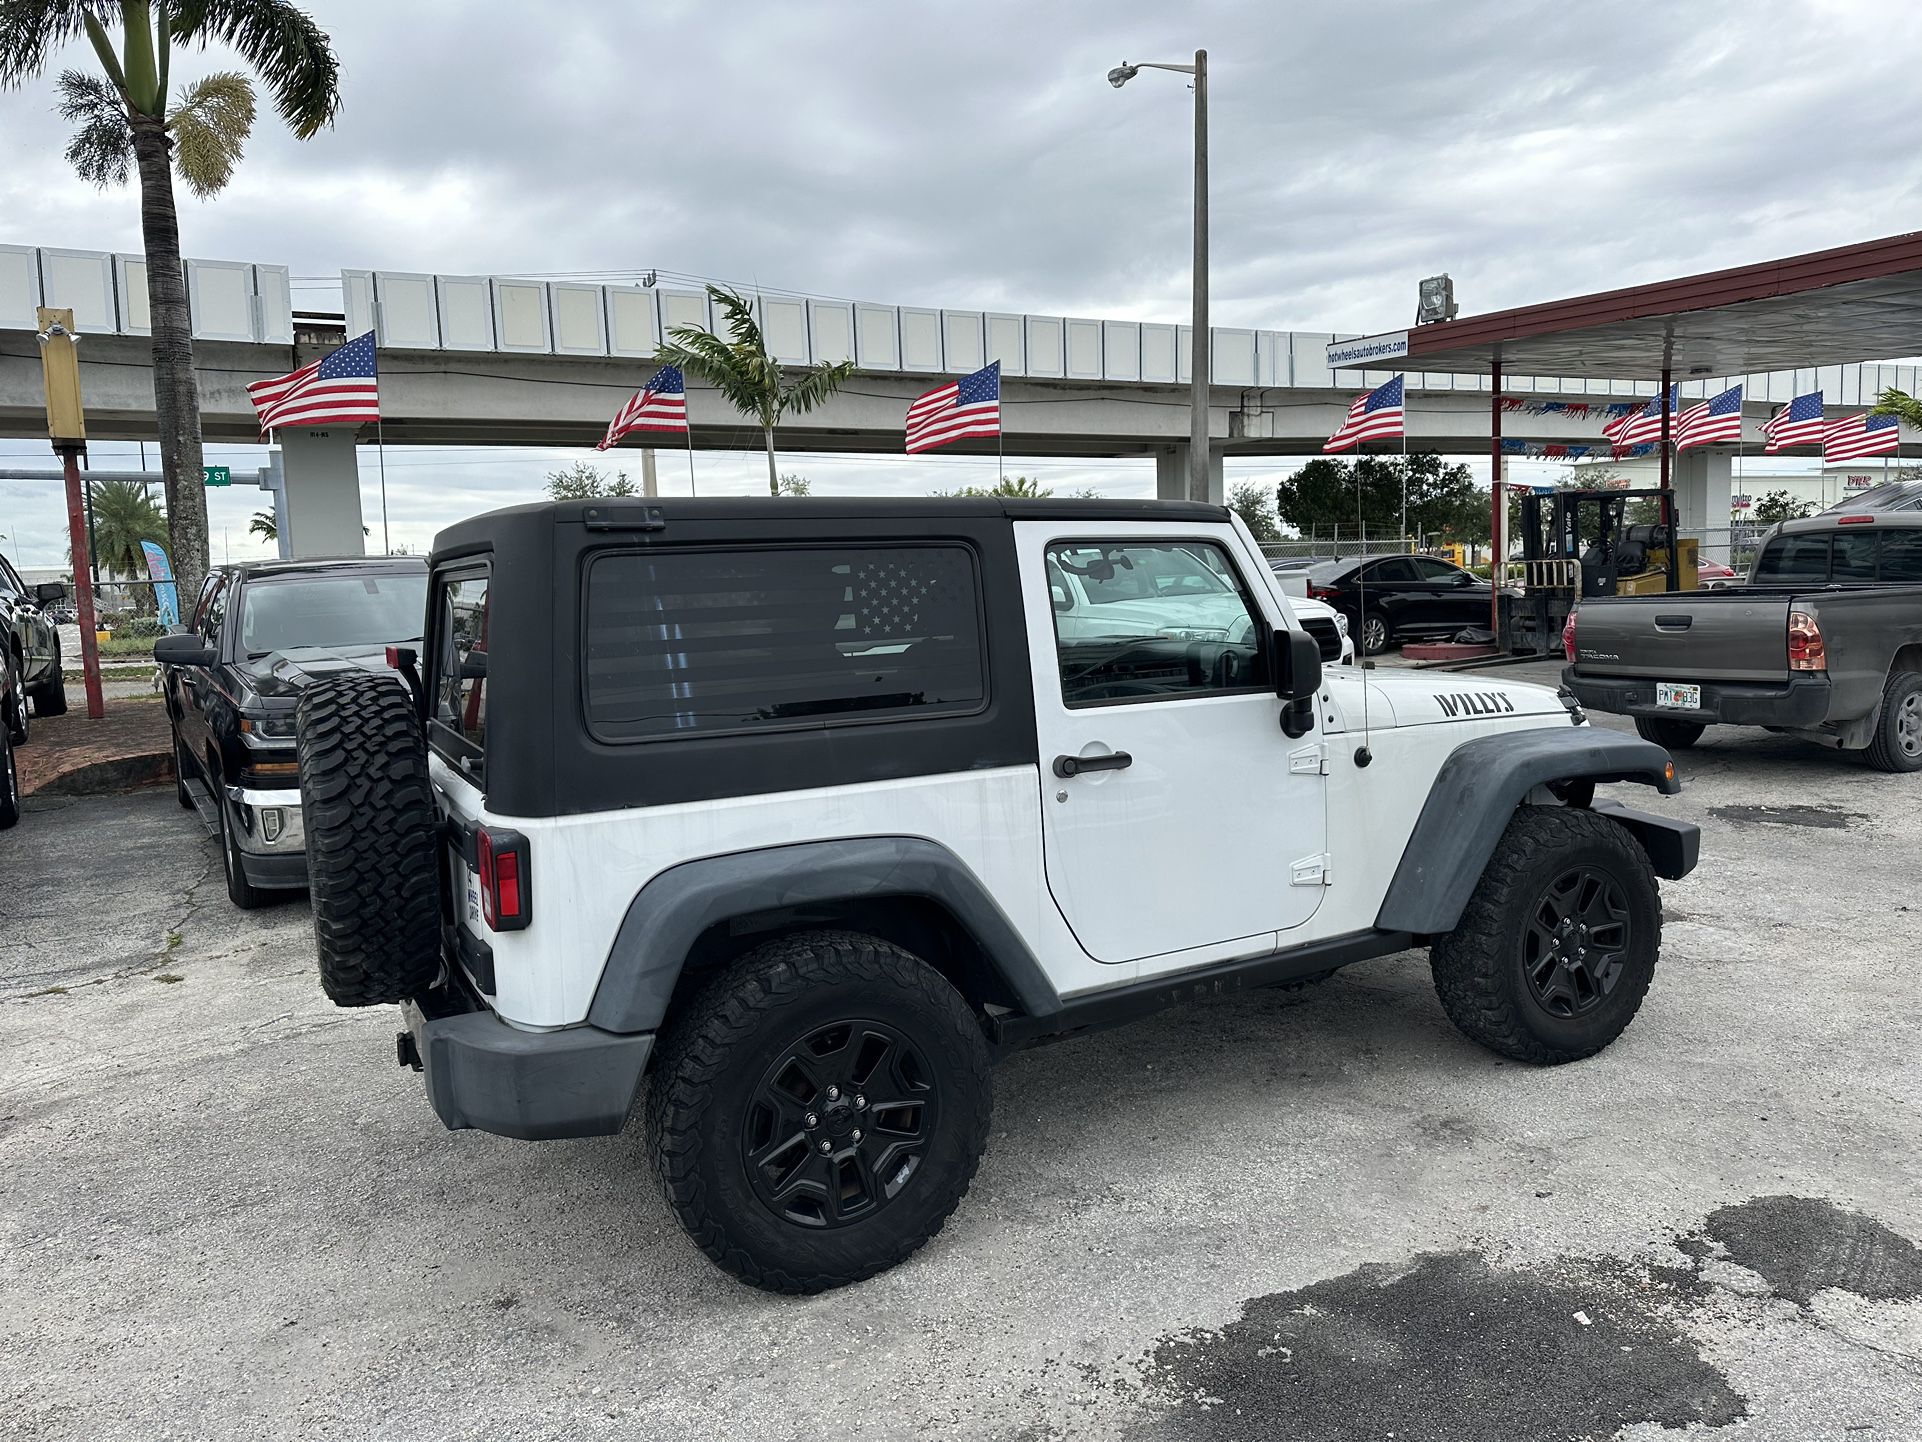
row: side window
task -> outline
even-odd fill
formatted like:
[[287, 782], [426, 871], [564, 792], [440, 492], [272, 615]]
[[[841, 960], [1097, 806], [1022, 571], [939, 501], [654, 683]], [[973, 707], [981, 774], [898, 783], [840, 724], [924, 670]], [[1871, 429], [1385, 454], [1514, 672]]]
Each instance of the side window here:
[[635, 741], [677, 736], [829, 726], [979, 712], [987, 703], [982, 607], [973, 552], [959, 544], [905, 546], [810, 546], [722, 551], [661, 549], [603, 553], [589, 564], [585, 603], [585, 703], [590, 732], [602, 741]]
[[201, 637], [210, 645], [218, 645], [221, 625], [224, 619], [230, 586], [229, 577], [221, 576], [210, 584], [203, 600], [197, 629]]
[[1408, 583], [1420, 579], [1413, 562], [1406, 558], [1397, 557], [1376, 562], [1365, 570], [1365, 580], [1367, 584], [1375, 585]]
[[1045, 552], [1050, 576], [1061, 570], [1077, 576], [1088, 599], [1086, 615], [1069, 628], [1056, 616], [1056, 640], [1064, 703], [1076, 707], [1264, 690], [1267, 686], [1266, 625], [1226, 551], [1213, 541], [1056, 542]]
[[27, 594], [24, 584], [13, 570], [11, 563], [0, 556], [0, 595], [11, 595], [23, 597]]
[[431, 605], [434, 618], [436, 651], [431, 686], [434, 700], [432, 736], [438, 748], [457, 762], [475, 762], [484, 756], [486, 724], [486, 688], [488, 653], [488, 575], [486, 571], [469, 570], [437, 576]]
[[1876, 578], [1876, 560], [1877, 538], [1872, 531], [1837, 531], [1832, 538], [1831, 565], [1831, 579], [1836, 582], [1873, 582]]
[[1922, 528], [1885, 531], [1881, 534], [1879, 580], [1886, 582], [1922, 583]]
[[1410, 562], [1415, 568], [1420, 579], [1427, 582], [1452, 583], [1459, 572], [1457, 568], [1435, 558], [1422, 556], [1410, 557]]

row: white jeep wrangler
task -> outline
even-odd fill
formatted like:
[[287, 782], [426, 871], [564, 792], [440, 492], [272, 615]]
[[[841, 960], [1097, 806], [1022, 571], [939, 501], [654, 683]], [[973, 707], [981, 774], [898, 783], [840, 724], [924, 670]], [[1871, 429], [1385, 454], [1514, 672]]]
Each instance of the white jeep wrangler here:
[[717, 1264], [760, 1287], [802, 1293], [853, 1281], [902, 1261], [937, 1231], [968, 1189], [988, 1132], [996, 1052], [1228, 990], [1302, 982], [1367, 958], [1426, 945], [1443, 1007], [1466, 1034], [1503, 1055], [1548, 1064], [1590, 1056], [1626, 1028], [1651, 981], [1661, 937], [1657, 878], [1686, 875], [1698, 854], [1695, 827], [1593, 800], [1597, 781], [1678, 789], [1667, 753], [1636, 737], [1590, 728], [1573, 701], [1522, 683], [1329, 667], [1342, 638], [1304, 632], [1247, 531], [1226, 510], [1188, 503], [953, 500], [578, 501], [508, 509], [459, 524], [437, 538], [422, 655], [395, 654], [399, 673], [318, 684], [299, 703], [301, 785], [322, 983], [340, 1005], [404, 1004], [399, 1047], [445, 1125], [534, 1139], [617, 1133], [641, 1089], [657, 1170], [685, 1227]]

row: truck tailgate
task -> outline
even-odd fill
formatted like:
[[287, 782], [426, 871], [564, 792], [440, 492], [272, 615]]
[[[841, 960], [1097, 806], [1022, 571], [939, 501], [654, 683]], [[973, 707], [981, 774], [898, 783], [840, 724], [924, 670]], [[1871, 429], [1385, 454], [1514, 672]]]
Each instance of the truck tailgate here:
[[1787, 618], [1792, 599], [1790, 590], [1756, 591], [1736, 590], [1590, 599], [1579, 605], [1575, 628], [1575, 664], [1579, 674], [1632, 675], [1672, 680], [1771, 682], [1787, 679]]

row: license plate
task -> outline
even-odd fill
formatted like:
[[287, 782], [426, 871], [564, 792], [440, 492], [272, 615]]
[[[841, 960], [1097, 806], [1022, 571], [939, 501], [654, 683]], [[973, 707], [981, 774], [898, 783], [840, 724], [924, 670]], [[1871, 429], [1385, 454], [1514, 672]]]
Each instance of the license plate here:
[[1701, 709], [1701, 688], [1699, 684], [1657, 682], [1656, 686], [1655, 703], [1661, 707], [1684, 709]]
[[457, 912], [470, 931], [480, 933], [483, 923], [480, 887], [477, 872], [465, 862], [457, 850], [450, 850], [451, 876], [456, 890]]

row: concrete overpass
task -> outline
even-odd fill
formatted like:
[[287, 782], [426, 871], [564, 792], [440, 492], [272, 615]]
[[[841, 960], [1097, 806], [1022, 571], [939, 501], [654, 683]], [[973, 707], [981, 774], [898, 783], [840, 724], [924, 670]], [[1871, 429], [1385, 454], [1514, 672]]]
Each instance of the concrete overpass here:
[[[486, 277], [343, 271], [341, 315], [294, 315], [285, 266], [187, 261], [206, 438], [242, 442], [259, 438], [245, 384], [304, 365], [347, 337], [373, 328], [379, 337], [384, 442], [462, 446], [593, 445], [617, 407], [653, 373], [650, 358], [667, 327], [711, 322], [704, 294], [674, 289]], [[908, 402], [945, 377], [1002, 361], [1004, 449], [1017, 455], [1155, 456], [1161, 493], [1183, 495], [1188, 437], [1188, 327], [1169, 324], [877, 304], [768, 293], [754, 297], [772, 352], [794, 365], [854, 359], [857, 373], [827, 407], [783, 424], [777, 441], [784, 452], [899, 453]], [[76, 309], [90, 435], [104, 440], [153, 438], [143, 267], [137, 256], [0, 246], [0, 435], [39, 436], [44, 423], [32, 307], [42, 302]], [[1346, 334], [1215, 327], [1210, 422], [1217, 490], [1223, 457], [1316, 455], [1356, 394], [1393, 371], [1331, 371], [1324, 350]], [[1504, 376], [1501, 390], [1525, 406], [1504, 421], [1504, 434], [1525, 446], [1602, 447], [1600, 408], [1652, 397], [1653, 381]], [[347, 430], [283, 434], [288, 505], [316, 508], [309, 525], [358, 536], [357, 435]], [[1489, 375], [1409, 372], [1408, 446], [1466, 455], [1488, 450]], [[1820, 383], [1835, 410], [1865, 406], [1886, 385], [1916, 392], [1916, 367], [1854, 365], [1747, 377], [1746, 443], [1759, 447], [1761, 421], [1791, 395]], [[758, 449], [760, 435], [712, 391], [694, 383], [688, 392], [693, 446], [704, 449]], [[1699, 376], [1683, 384], [1684, 402], [1723, 390], [1730, 378]], [[1709, 512], [1686, 468], [1678, 477], [1685, 512]], [[993, 453], [992, 441], [954, 450]]]

